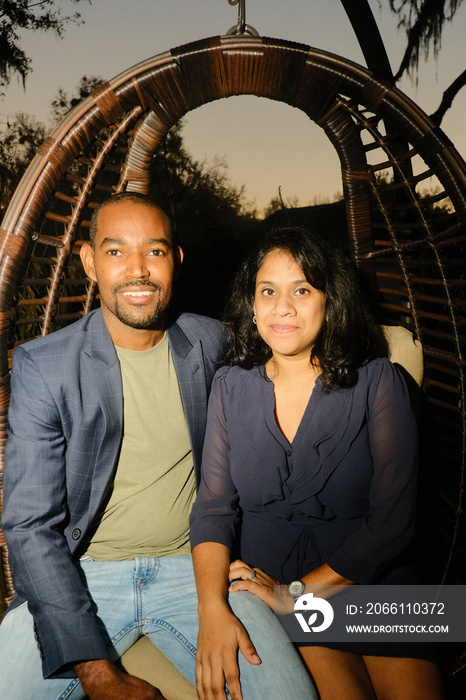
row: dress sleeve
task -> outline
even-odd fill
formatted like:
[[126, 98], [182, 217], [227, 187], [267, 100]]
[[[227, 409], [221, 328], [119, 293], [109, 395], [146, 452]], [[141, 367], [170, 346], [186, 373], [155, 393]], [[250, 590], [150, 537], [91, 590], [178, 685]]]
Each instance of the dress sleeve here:
[[214, 379], [208, 405], [207, 424], [202, 460], [201, 481], [196, 500], [193, 506], [190, 518], [190, 536], [192, 548], [203, 542], [214, 542], [226, 545], [231, 551], [234, 541], [236, 524], [239, 517], [238, 494], [230, 473], [228, 428], [224, 405], [229, 399], [225, 379], [228, 368], [220, 368]]
[[412, 410], [406, 384], [398, 371], [387, 359], [379, 363], [380, 371], [368, 382], [367, 411], [369, 446], [373, 461], [373, 474], [369, 494], [369, 509], [360, 528], [347, 537], [340, 546], [329, 558], [327, 562], [337, 573], [357, 583], [373, 583], [393, 560], [403, 552], [413, 536], [416, 492], [416, 471], [418, 438], [416, 420]]

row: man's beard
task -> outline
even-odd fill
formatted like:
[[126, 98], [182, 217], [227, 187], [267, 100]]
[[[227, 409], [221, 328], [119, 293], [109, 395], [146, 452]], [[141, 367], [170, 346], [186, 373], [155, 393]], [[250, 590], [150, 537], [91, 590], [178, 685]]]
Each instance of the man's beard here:
[[[113, 314], [123, 323], [131, 328], [140, 329], [149, 329], [154, 327], [160, 319], [165, 311], [169, 301], [170, 295], [163, 298], [161, 286], [154, 283], [149, 283], [136, 283], [120, 285], [113, 290], [114, 298], [114, 305]], [[134, 287], [136, 286], [149, 286], [158, 292], [158, 299], [155, 307], [148, 316], [141, 317], [145, 311], [144, 307], [139, 307], [139, 314], [138, 307], [134, 306], [130, 309], [121, 309], [118, 301], [117, 292], [126, 287]]]

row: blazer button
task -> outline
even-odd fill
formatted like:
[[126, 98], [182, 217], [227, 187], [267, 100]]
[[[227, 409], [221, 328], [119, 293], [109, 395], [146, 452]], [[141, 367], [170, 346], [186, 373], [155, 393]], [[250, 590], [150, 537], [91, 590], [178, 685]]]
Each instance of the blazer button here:
[[81, 531], [79, 528], [75, 528], [72, 532], [72, 537], [74, 540], [78, 540], [81, 536]]

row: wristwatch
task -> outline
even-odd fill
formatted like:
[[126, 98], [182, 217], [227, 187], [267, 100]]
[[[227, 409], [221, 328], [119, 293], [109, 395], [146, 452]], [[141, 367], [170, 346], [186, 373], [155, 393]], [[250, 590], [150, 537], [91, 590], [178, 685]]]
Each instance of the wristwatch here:
[[301, 580], [293, 580], [287, 587], [286, 593], [290, 596], [295, 600], [301, 596], [304, 592], [305, 588], [305, 583]]

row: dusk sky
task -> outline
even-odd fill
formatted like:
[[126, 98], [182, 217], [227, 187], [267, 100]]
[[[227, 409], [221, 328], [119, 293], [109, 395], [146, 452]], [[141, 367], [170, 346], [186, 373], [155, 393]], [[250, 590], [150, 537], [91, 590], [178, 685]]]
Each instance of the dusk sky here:
[[[80, 26], [69, 25], [62, 41], [50, 33], [22, 33], [21, 46], [32, 59], [33, 71], [27, 79], [25, 92], [20, 81], [13, 79], [0, 106], [0, 121], [3, 125], [17, 111], [27, 112], [50, 125], [50, 104], [61, 87], [71, 96], [83, 75], [110, 79], [139, 62], [177, 46], [210, 36], [225, 34], [237, 21], [238, 7], [229, 5], [228, 0], [96, 0], [89, 4], [84, 0], [76, 5], [68, 0], [58, 2], [65, 14], [79, 11], [85, 23]], [[340, 170], [337, 156], [324, 133], [301, 112], [286, 105], [255, 97], [234, 97], [207, 105], [191, 112], [184, 119], [185, 145], [196, 160], [226, 158], [230, 180], [238, 186], [245, 185], [247, 199], [254, 202], [260, 211], [276, 194], [280, 185], [284, 199], [297, 198], [301, 206], [333, 199], [335, 193], [341, 190]], [[246, 19], [261, 35], [298, 41], [366, 65], [349, 21], [339, 0], [246, 0]], [[418, 86], [405, 77], [398, 86], [429, 115], [438, 107], [443, 92], [466, 66], [466, 2], [446, 28], [438, 61], [432, 59], [420, 68]], [[398, 18], [388, 10], [388, 0], [370, 0], [387, 49], [392, 68], [396, 72], [406, 44], [404, 31], [397, 28]], [[444, 119], [442, 127], [462, 156], [466, 157], [466, 138], [464, 125], [466, 110], [466, 89], [462, 90]]]

